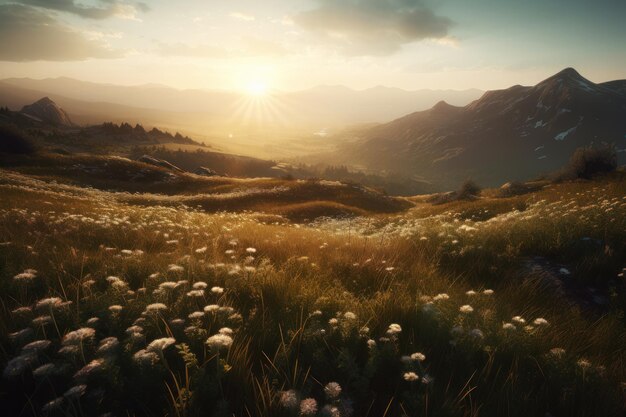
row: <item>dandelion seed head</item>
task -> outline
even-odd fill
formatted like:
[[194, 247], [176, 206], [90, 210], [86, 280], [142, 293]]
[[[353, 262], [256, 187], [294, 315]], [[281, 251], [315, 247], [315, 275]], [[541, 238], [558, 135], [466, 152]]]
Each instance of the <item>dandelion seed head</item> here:
[[324, 387], [324, 391], [326, 395], [330, 400], [335, 399], [339, 397], [342, 391], [342, 389], [340, 385], [336, 382], [330, 382]]
[[403, 378], [405, 381], [412, 382], [416, 381], [420, 378], [419, 377], [415, 372], [406, 372], [405, 374], [404, 372]]

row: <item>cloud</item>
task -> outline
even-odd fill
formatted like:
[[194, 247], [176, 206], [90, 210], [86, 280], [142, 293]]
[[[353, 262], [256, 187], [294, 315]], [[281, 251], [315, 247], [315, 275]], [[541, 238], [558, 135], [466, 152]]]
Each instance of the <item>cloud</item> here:
[[77, 15], [84, 18], [95, 19], [105, 19], [111, 17], [117, 17], [127, 19], [137, 19], [136, 15], [138, 10], [145, 12], [149, 10], [149, 6], [146, 3], [138, 2], [133, 5], [117, 0], [101, 0], [103, 7], [91, 6], [87, 6], [75, 2], [75, 0], [17, 0], [21, 3], [51, 10], [66, 12]]
[[239, 12], [231, 12], [229, 16], [236, 19], [240, 20], [249, 21], [253, 21], [255, 20], [255, 16]]
[[420, 0], [315, 0], [318, 4], [317, 8], [294, 15], [294, 21], [304, 28], [321, 35], [324, 40], [335, 44], [345, 53], [349, 55], [389, 55], [397, 51], [405, 44], [422, 40], [446, 38], [452, 23], [449, 18], [437, 15]]
[[238, 46], [227, 49], [222, 47], [209, 44], [188, 44], [180, 42], [172, 43], [157, 42], [156, 54], [163, 56], [170, 56], [200, 58], [213, 58], [217, 59], [228, 58], [253, 57], [284, 56], [289, 52], [283, 46], [275, 42], [255, 37], [243, 37], [240, 41]]
[[22, 62], [43, 60], [48, 61], [67, 61], [84, 60], [90, 58], [114, 58], [121, 57], [123, 53], [111, 49], [103, 42], [64, 25], [60, 23], [47, 14], [36, 8], [15, 4], [0, 5], [0, 56], [0, 60], [5, 61]]

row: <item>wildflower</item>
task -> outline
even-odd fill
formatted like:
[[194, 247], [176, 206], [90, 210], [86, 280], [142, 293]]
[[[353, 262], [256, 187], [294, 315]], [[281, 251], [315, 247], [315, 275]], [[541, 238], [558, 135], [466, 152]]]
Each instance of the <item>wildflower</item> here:
[[32, 324], [35, 326], [42, 326], [48, 324], [52, 322], [52, 317], [48, 315], [43, 315], [37, 317], [32, 320]]
[[586, 359], [582, 358], [577, 361], [577, 365], [583, 369], [587, 369], [591, 367], [591, 362]]
[[332, 326], [334, 327], [338, 325], [338, 319], [334, 318], [330, 318], [328, 323]]
[[3, 372], [3, 376], [6, 378], [11, 378], [19, 376], [23, 374], [26, 369], [31, 367], [35, 363], [37, 359], [36, 355], [32, 353], [21, 355], [9, 360]]
[[538, 326], [546, 326], [548, 325], [548, 321], [546, 319], [542, 318], [537, 318], [533, 321], [533, 325], [534, 324]]
[[557, 347], [553, 348], [549, 351], [550, 355], [559, 358], [565, 354], [565, 350], [562, 348]]
[[66, 391], [63, 395], [65, 398], [70, 399], [77, 399], [81, 397], [81, 396], [85, 394], [87, 387], [86, 385], [79, 385], [72, 387]]
[[159, 289], [166, 290], [171, 290], [175, 289], [177, 283], [173, 281], [166, 281], [159, 284]]
[[133, 325], [133, 326], [128, 327], [125, 332], [128, 334], [137, 333], [141, 333], [145, 330], [143, 328], [137, 325]]
[[52, 297], [48, 298], [42, 299], [37, 302], [36, 307], [38, 309], [42, 309], [46, 308], [53, 309], [62, 306], [63, 302], [61, 298], [57, 297]]
[[194, 311], [196, 312], [193, 312], [188, 315], [188, 318], [193, 320], [200, 319], [204, 317], [204, 312], [198, 311]]
[[22, 348], [22, 354], [31, 353], [35, 353], [35, 354], [45, 350], [51, 345], [51, 341], [49, 340], [38, 340], [30, 343], [29, 343]]
[[147, 305], [145, 312], [155, 314], [159, 313], [168, 309], [166, 305], [162, 303], [155, 303]]
[[376, 341], [372, 339], [368, 339], [367, 342], [368, 348], [371, 349], [375, 348], [376, 346]]
[[297, 395], [295, 390], [289, 390], [287, 391], [283, 391], [281, 392], [280, 401], [280, 405], [285, 408], [291, 409], [295, 409], [298, 405]]
[[227, 327], [224, 327], [219, 329], [218, 333], [224, 335], [231, 336], [233, 335], [233, 331], [232, 329]]
[[62, 341], [63, 345], [76, 345], [82, 343], [83, 341], [93, 339], [95, 335], [95, 330], [88, 327], [84, 327], [68, 333], [64, 336]]
[[341, 414], [339, 408], [335, 406], [331, 405], [325, 405], [322, 409], [322, 410], [321, 414], [325, 417], [341, 417]]
[[476, 292], [474, 290], [470, 290], [466, 292], [467, 297], [468, 296], [472, 296], [476, 295]]
[[84, 379], [99, 371], [103, 368], [105, 362], [102, 358], [93, 360], [78, 371], [74, 375], [74, 379]]
[[502, 327], [504, 330], [511, 331], [516, 329], [515, 325], [511, 324], [513, 323], [503, 323]]
[[414, 353], [409, 357], [413, 360], [419, 361], [421, 362], [425, 360], [426, 359], [425, 355], [419, 352], [415, 352], [417, 353]]
[[216, 287], [212, 287], [211, 290], [212, 293], [218, 295], [223, 293], [224, 291], [225, 290], [221, 287], [215, 286]]
[[173, 338], [168, 337], [166, 338], [162, 338], [153, 340], [148, 346], [146, 350], [150, 352], [160, 352], [166, 349], [177, 341]]
[[358, 317], [352, 312], [347, 312], [345, 313], [344, 314], [344, 318], [348, 320], [354, 320]]
[[220, 306], [215, 304], [211, 304], [213, 305], [208, 305], [204, 307], [204, 311], [207, 313], [212, 313], [217, 312], [220, 308]]
[[474, 311], [473, 307], [469, 305], [464, 305], [460, 307], [459, 310], [461, 313], [468, 314]]
[[252, 254], [257, 252], [257, 250], [256, 249], [252, 247], [248, 247], [246, 250], [246, 252]]
[[219, 333], [212, 336], [207, 339], [205, 343], [212, 349], [217, 350], [224, 348], [228, 348], [232, 345], [233, 341], [232, 337], [228, 335]]
[[11, 311], [12, 314], [18, 316], [26, 316], [32, 314], [32, 310], [30, 307], [24, 306], [25, 307], [20, 307], [15, 309]]
[[393, 323], [389, 325], [387, 332], [387, 334], [391, 335], [395, 335], [403, 331], [400, 325], [395, 323]]
[[526, 323], [525, 319], [524, 319], [520, 316], [514, 316], [511, 320], [517, 324], [522, 325]]
[[470, 331], [470, 336], [476, 339], [482, 339], [484, 338], [484, 334], [481, 330], [476, 328]]
[[37, 275], [37, 271], [33, 269], [27, 269], [21, 273], [18, 274], [13, 277], [15, 281], [19, 282], [28, 283], [35, 279]]
[[340, 385], [336, 382], [330, 382], [324, 387], [324, 391], [328, 398], [332, 400], [338, 398], [342, 391], [342, 389]]
[[199, 248], [195, 250], [195, 253], [199, 254], [203, 254], [207, 251], [207, 247], [205, 246], [200, 248]]
[[157, 363], [160, 357], [154, 352], [148, 351], [146, 349], [142, 349], [138, 351], [133, 355], [133, 360], [141, 366], [151, 366]]
[[74, 356], [78, 354], [80, 350], [79, 346], [73, 345], [69, 345], [61, 348], [58, 352], [60, 355], [69, 356]]
[[195, 289], [206, 289], [207, 287], [207, 283], [202, 281], [197, 281], [199, 282], [196, 282], [191, 286]]
[[484, 295], [493, 295], [494, 293], [495, 292], [491, 289], [485, 289], [483, 292]]
[[54, 374], [54, 373], [56, 369], [55, 365], [52, 363], [48, 363], [43, 365], [42, 365], [37, 368], [33, 371], [33, 375], [37, 378], [41, 378], [48, 377]]
[[184, 271], [184, 267], [174, 264], [170, 264], [168, 267], [168, 271], [171, 272], [177, 273], [182, 272]]
[[434, 298], [433, 296], [433, 301], [447, 300], [450, 298], [448, 294], [444, 293], [439, 293], [441, 294], [437, 294]]
[[300, 403], [300, 414], [304, 416], [314, 416], [317, 412], [318, 409], [317, 402], [314, 398], [309, 398], [302, 400]]
[[108, 307], [109, 311], [113, 314], [118, 314], [122, 311], [123, 307], [120, 305], [112, 305]]
[[416, 381], [420, 378], [419, 377], [415, 372], [407, 372], [405, 373], [404, 373], [403, 377], [405, 381], [412, 382]]
[[192, 290], [186, 293], [188, 294], [185, 294], [189, 297], [197, 297], [199, 298], [204, 296], [204, 290], [200, 289], [195, 289], [197, 290]]
[[64, 398], [63, 397], [59, 397], [55, 399], [48, 402], [42, 407], [42, 411], [47, 412], [45, 413], [56, 410], [60, 408], [64, 400]]

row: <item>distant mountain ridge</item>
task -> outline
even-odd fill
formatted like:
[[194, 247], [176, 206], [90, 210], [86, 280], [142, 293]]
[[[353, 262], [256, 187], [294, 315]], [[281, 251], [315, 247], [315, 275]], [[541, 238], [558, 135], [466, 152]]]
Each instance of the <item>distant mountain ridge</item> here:
[[565, 163], [576, 148], [604, 142], [617, 146], [622, 164], [626, 155], [626, 79], [597, 84], [589, 81], [572, 68], [567, 68], [532, 87], [517, 85], [503, 90], [487, 91], [482, 97], [463, 107], [457, 107], [441, 101], [429, 110], [413, 113], [391, 122], [352, 133], [357, 139], [346, 145], [340, 151], [341, 158], [374, 170], [393, 170], [419, 176], [445, 188], [450, 188], [471, 177], [485, 185], [497, 185], [512, 179], [524, 179], [557, 169]]

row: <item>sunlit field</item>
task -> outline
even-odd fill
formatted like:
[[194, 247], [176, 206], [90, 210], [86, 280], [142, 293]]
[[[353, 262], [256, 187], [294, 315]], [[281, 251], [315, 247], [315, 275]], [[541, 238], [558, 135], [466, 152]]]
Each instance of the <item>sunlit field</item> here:
[[626, 265], [626, 179], [622, 171], [598, 180], [547, 184], [542, 190], [503, 199], [488, 191], [480, 199], [435, 205], [415, 197], [409, 210], [392, 213], [351, 213], [351, 217], [295, 223], [281, 213], [265, 213], [261, 207], [239, 213], [212, 212], [185, 203], [185, 196], [155, 196], [148, 205], [146, 195], [104, 191], [5, 171], [0, 175], [0, 255], [2, 415], [96, 416], [100, 415], [163, 416], [618, 416], [623, 412], [626, 375], [623, 270]]

